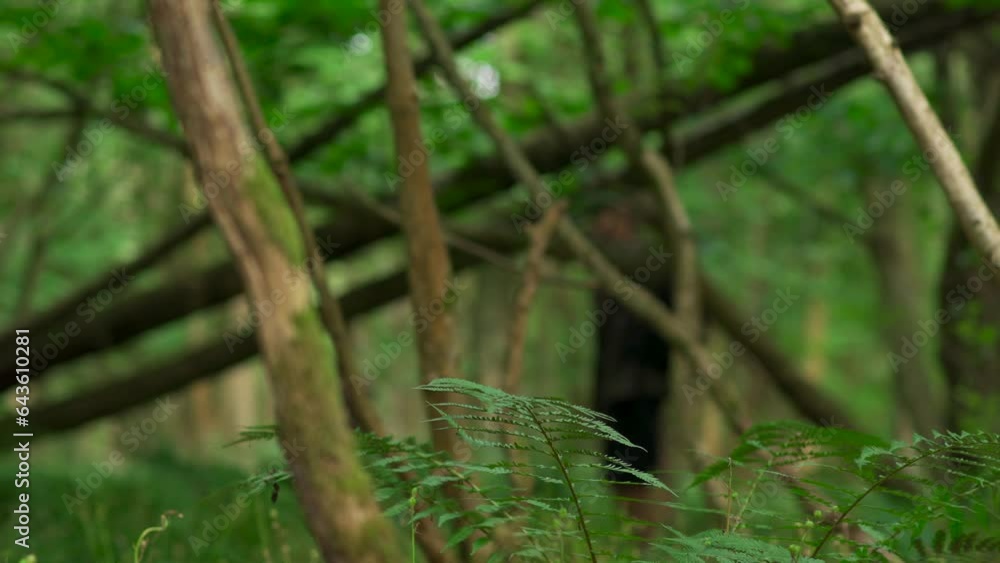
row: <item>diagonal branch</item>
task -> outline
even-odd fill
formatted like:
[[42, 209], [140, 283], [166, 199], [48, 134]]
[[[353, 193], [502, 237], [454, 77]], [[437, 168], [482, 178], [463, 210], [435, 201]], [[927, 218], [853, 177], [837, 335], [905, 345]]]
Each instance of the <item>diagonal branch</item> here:
[[254, 89], [252, 80], [239, 47], [238, 40], [218, 2], [213, 0], [211, 4], [213, 21], [220, 36], [245, 109], [249, 116], [257, 138], [262, 141], [269, 166], [274, 174], [291, 209], [300, 234], [303, 238], [308, 256], [305, 266], [320, 297], [320, 309], [322, 321], [334, 344], [337, 366], [346, 403], [352, 418], [366, 431], [378, 434], [383, 433], [383, 427], [363, 392], [350, 381], [358, 372], [347, 327], [339, 301], [331, 293], [323, 268], [324, 261], [316, 241], [315, 233], [308, 223], [302, 198], [286, 154], [269, 128]]
[[[189, 154], [187, 142], [181, 137], [169, 131], [158, 129], [130, 113], [123, 116], [114, 111], [99, 108], [92, 99], [72, 83], [27, 69], [8, 66], [0, 67], [0, 73], [20, 80], [44, 85], [57, 91], [70, 100], [77, 109], [96, 119], [101, 119], [124, 129], [140, 138], [172, 149], [186, 156]], [[30, 118], [54, 118], [59, 116], [55, 110], [47, 111], [30, 112], [22, 115], [12, 114], [11, 117]], [[66, 117], [70, 117], [78, 111], [64, 112]]]
[[979, 251], [995, 265], [1000, 265], [1000, 227], [979, 192], [961, 156], [920, 87], [899, 49], [898, 43], [866, 0], [829, 0], [856, 41], [863, 47], [878, 79], [886, 86], [919, 146], [929, 155], [937, 155], [932, 159], [928, 159], [959, 220], [966, 235]]
[[[524, 272], [521, 285], [515, 297], [514, 308], [508, 331], [507, 348], [504, 370], [503, 390], [510, 394], [519, 394], [523, 371], [524, 349], [530, 308], [537, 289], [545, 254], [559, 221], [567, 206], [565, 201], [559, 201], [547, 209], [539, 222], [529, 227], [528, 234], [531, 241], [525, 262]], [[534, 478], [529, 474], [521, 473], [516, 470], [510, 474], [513, 486], [527, 495], [533, 488]], [[510, 448], [511, 463], [516, 467], [523, 466], [526, 453], [516, 448]], [[505, 433], [505, 439], [510, 443], [510, 435]]]

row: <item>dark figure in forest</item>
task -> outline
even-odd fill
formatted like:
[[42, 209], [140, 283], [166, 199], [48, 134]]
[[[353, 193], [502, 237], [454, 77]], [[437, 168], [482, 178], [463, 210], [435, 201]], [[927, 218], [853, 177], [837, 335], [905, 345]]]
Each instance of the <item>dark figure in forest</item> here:
[[[612, 427], [642, 449], [628, 448], [612, 443], [605, 444], [607, 454], [622, 460], [642, 471], [655, 472], [660, 464], [661, 414], [668, 398], [669, 387], [670, 347], [653, 329], [605, 291], [596, 291], [596, 308], [614, 311], [598, 330], [598, 345], [594, 408], [616, 419]], [[636, 248], [643, 246], [639, 240], [634, 212], [624, 207], [613, 207], [600, 211], [595, 228], [595, 235], [606, 242]], [[617, 482], [615, 491], [618, 496], [641, 500], [650, 492], [650, 488], [627, 485], [621, 481], [630, 481], [627, 475], [612, 472], [608, 477]], [[669, 306], [672, 300], [669, 278], [663, 271], [645, 286]], [[626, 508], [633, 517], [650, 520], [658, 517], [642, 504], [628, 503]], [[606, 305], [610, 298], [615, 305]]]
[[[606, 453], [625, 461], [637, 469], [650, 472], [655, 470], [658, 462], [659, 446], [660, 413], [667, 399], [669, 390], [668, 369], [670, 364], [669, 347], [645, 322], [616, 302], [617, 308], [600, 329], [598, 335], [597, 374], [595, 389], [595, 408], [615, 419], [612, 427], [642, 449], [628, 448], [609, 443]], [[670, 304], [670, 288], [651, 288], [660, 300]], [[612, 295], [599, 290], [596, 294], [597, 305], [602, 306]]]

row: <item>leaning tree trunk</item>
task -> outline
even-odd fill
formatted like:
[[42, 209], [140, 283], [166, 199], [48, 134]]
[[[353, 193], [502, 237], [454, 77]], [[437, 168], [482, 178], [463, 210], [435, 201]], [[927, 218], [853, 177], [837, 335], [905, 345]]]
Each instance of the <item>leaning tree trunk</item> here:
[[197, 174], [211, 213], [236, 260], [250, 302], [257, 313], [257, 335], [270, 378], [282, 446], [295, 480], [295, 489], [306, 514], [307, 523], [326, 562], [396, 563], [401, 560], [390, 526], [380, 512], [372, 494], [372, 486], [354, 451], [353, 437], [346, 423], [345, 409], [334, 367], [331, 345], [311, 300], [311, 284], [303, 277], [287, 276], [306, 265], [306, 251], [292, 212], [262, 157], [256, 152], [239, 113], [240, 104], [211, 30], [210, 4], [203, 0], [149, 0], [150, 14], [174, 106], [190, 145]]

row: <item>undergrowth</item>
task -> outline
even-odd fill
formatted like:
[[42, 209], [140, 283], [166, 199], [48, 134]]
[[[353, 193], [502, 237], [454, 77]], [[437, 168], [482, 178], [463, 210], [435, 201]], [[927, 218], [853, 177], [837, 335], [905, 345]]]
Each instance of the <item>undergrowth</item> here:
[[[721, 481], [726, 492], [716, 508], [680, 502], [659, 479], [601, 451], [606, 440], [625, 448], [637, 447], [612, 428], [607, 415], [557, 399], [516, 396], [470, 381], [441, 378], [419, 389], [461, 395], [462, 402], [435, 404], [439, 416], [433, 423], [453, 427], [472, 450], [467, 459], [454, 459], [413, 440], [359, 433], [359, 446], [386, 513], [414, 532], [430, 522], [446, 531], [448, 546], [483, 554], [488, 561], [692, 562], [773, 563], [900, 561], [1000, 561], [1000, 499], [996, 487], [1000, 473], [1000, 435], [962, 432], [917, 436], [909, 443], [890, 442], [855, 431], [790, 422], [763, 423], [747, 432], [733, 452], [690, 479], [690, 489]], [[621, 506], [630, 502], [644, 502], [675, 514], [715, 514], [726, 524], [721, 529], [687, 530], [626, 516]], [[287, 473], [273, 472], [252, 478], [255, 488], [264, 490], [290, 478]], [[243, 436], [246, 441], [274, 437], [274, 427], [254, 427]], [[612, 482], [628, 484], [654, 494], [619, 496]]]

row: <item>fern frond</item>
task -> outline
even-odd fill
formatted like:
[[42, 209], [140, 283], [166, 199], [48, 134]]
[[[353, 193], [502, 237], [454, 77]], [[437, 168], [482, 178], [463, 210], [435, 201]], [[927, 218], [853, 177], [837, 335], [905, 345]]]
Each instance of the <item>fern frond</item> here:
[[258, 425], [254, 426], [249, 426], [240, 431], [239, 438], [224, 445], [224, 447], [229, 447], [243, 443], [272, 440], [276, 438], [278, 429], [277, 425]]

